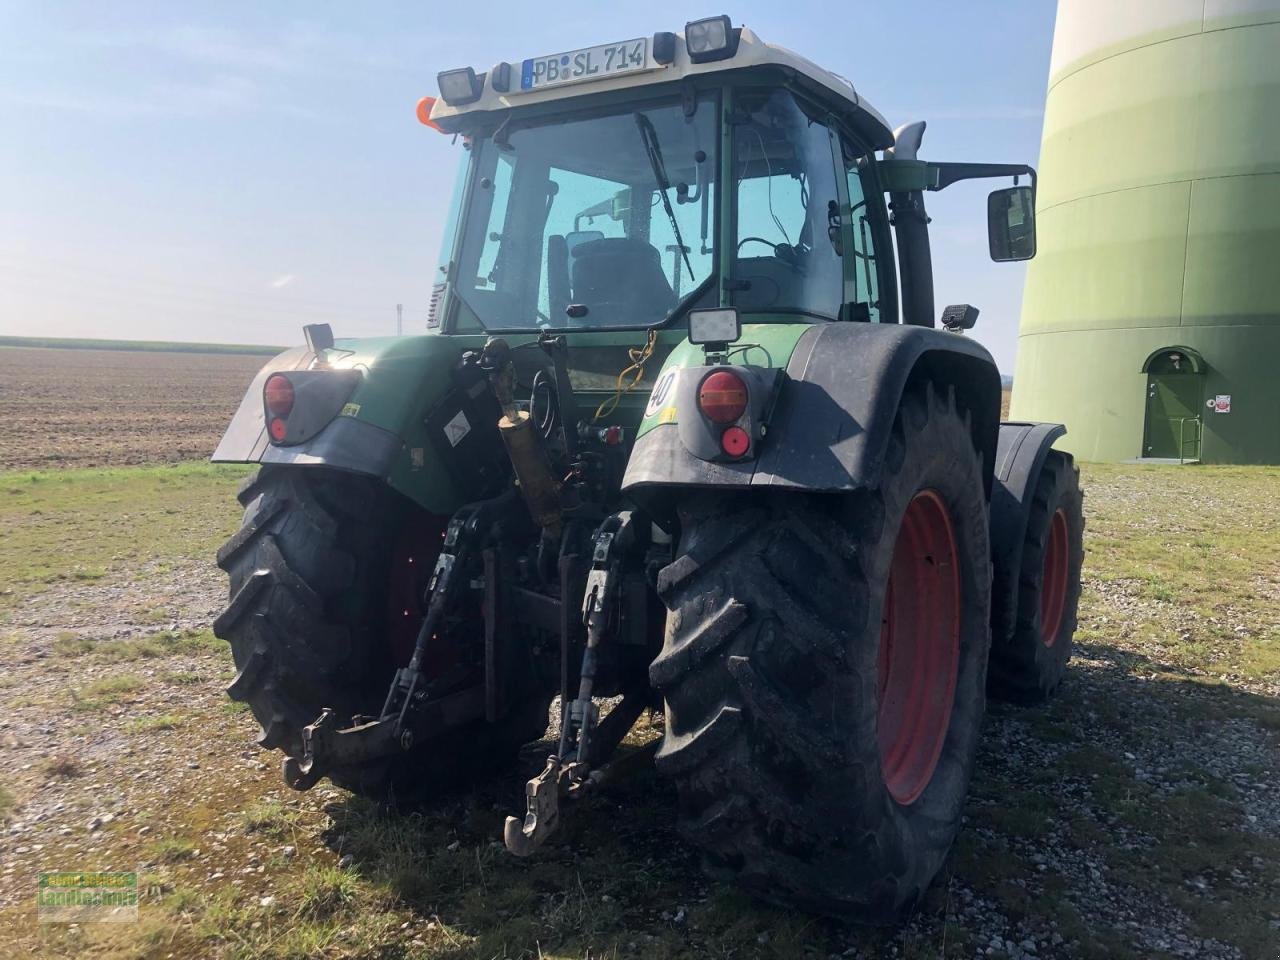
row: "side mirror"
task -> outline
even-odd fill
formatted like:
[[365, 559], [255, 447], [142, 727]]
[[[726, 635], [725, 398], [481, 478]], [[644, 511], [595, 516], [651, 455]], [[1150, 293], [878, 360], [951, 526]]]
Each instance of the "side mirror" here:
[[595, 230], [583, 230], [581, 231], [571, 231], [565, 235], [566, 248], [569, 254], [573, 254], [575, 248], [582, 244], [597, 240], [604, 239], [605, 235], [603, 231]]
[[990, 256], [993, 261], [1000, 262], [1029, 260], [1035, 256], [1036, 245], [1034, 195], [1031, 186], [1015, 186], [991, 192], [988, 198], [988, 228]]

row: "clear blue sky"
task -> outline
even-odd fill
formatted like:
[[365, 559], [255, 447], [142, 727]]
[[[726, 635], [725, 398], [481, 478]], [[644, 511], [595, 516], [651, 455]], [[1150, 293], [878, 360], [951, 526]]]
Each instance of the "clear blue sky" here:
[[[741, 3], [710, 8], [665, 2], [423, 3], [260, 3], [0, 2], [0, 333], [270, 343], [299, 342], [302, 323], [329, 321], [340, 336], [394, 332], [396, 302], [406, 304], [406, 329], [422, 321], [458, 148], [415, 122], [413, 110], [442, 68], [495, 62], [681, 27], [687, 19], [721, 13], [847, 77], [894, 125], [917, 118], [930, 121], [923, 155], [938, 160], [1033, 162], [1037, 159], [1054, 11], [1054, 2]], [[930, 197], [938, 305], [967, 300], [983, 310], [976, 332], [1006, 371], [1011, 371], [1024, 268], [986, 259], [984, 184], [960, 185]]]

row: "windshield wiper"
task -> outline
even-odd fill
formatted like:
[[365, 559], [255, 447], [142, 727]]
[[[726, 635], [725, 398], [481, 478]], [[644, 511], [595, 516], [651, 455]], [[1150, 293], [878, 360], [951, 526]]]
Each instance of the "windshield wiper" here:
[[663, 206], [672, 228], [675, 241], [681, 253], [691, 280], [694, 280], [694, 272], [668, 195], [671, 185], [667, 175], [656, 131], [652, 123], [646, 115], [637, 111], [634, 116], [656, 181]]

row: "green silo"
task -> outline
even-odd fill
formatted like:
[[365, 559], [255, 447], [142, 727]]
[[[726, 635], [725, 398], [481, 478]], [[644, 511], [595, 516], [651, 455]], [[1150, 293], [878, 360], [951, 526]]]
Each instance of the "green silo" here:
[[1028, 266], [1011, 411], [1012, 418], [1065, 422], [1070, 434], [1060, 444], [1082, 459], [1106, 461], [1184, 457], [1210, 463], [1280, 463], [1280, 44], [1280, 0], [1059, 0], [1039, 171], [1037, 258]]

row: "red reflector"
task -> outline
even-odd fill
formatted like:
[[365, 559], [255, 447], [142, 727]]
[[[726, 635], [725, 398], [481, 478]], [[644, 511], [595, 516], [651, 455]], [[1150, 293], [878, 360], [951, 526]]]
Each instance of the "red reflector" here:
[[731, 426], [724, 431], [721, 437], [721, 447], [726, 454], [735, 457], [741, 457], [748, 451], [750, 444], [750, 438], [746, 430], [738, 426]]
[[277, 373], [270, 376], [264, 386], [264, 402], [269, 413], [277, 417], [287, 417], [290, 413], [294, 404], [294, 388], [290, 380], [283, 374]]
[[270, 422], [269, 427], [269, 432], [273, 441], [280, 442], [285, 439], [287, 432], [287, 426], [286, 421], [278, 417], [273, 417]]
[[748, 396], [746, 385], [738, 375], [721, 369], [709, 375], [701, 383], [698, 394], [698, 406], [702, 413], [713, 422], [719, 424], [731, 423], [741, 417], [746, 408]]

